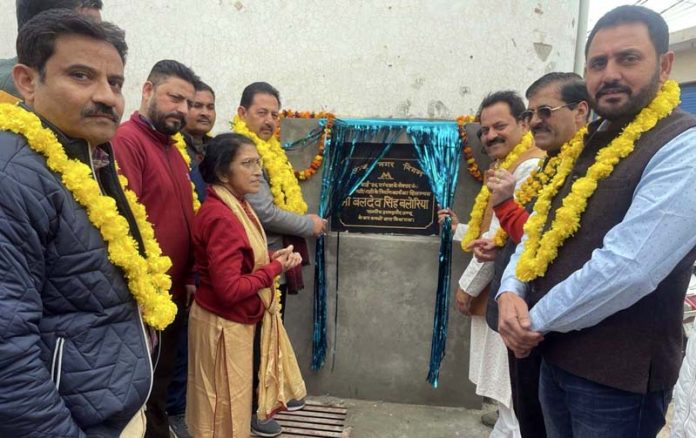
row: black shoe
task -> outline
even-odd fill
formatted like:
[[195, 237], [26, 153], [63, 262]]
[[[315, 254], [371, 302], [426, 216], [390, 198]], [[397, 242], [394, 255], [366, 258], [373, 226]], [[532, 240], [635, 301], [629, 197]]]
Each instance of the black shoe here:
[[259, 420], [255, 414], [253, 414], [251, 422], [251, 431], [255, 434], [261, 437], [266, 437], [270, 438], [278, 436], [282, 433], [282, 428], [279, 423], [275, 420], [271, 418], [264, 420]]
[[193, 438], [191, 434], [188, 431], [185, 422], [185, 417], [184, 413], [179, 415], [168, 416], [169, 425], [170, 437], [177, 438]]
[[305, 403], [304, 399], [299, 400], [293, 399], [292, 399], [287, 402], [287, 410], [292, 412], [301, 410], [305, 407]]

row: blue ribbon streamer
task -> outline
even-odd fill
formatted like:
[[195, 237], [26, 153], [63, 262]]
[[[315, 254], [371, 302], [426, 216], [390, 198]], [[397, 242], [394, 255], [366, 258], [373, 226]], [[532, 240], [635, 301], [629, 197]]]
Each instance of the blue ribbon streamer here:
[[[293, 150], [307, 145], [317, 141], [320, 138], [323, 131], [323, 125], [311, 131], [304, 137], [295, 141], [282, 144], [281, 147], [285, 150]], [[320, 119], [320, 124], [325, 123], [325, 119]]]
[[[438, 204], [443, 208], [450, 208], [453, 201], [459, 174], [461, 145], [457, 126], [444, 127], [438, 126], [413, 126], [406, 129], [413, 143], [419, 164], [427, 177]], [[436, 297], [429, 369], [427, 380], [434, 388], [438, 387], [439, 369], [445, 355], [446, 347], [449, 307], [449, 295], [451, 275], [451, 258], [452, 240], [451, 219], [447, 217], [441, 227], [438, 266], [438, 283], [436, 291]]]
[[[338, 119], [334, 121], [331, 138], [325, 139], [324, 159], [322, 170], [322, 182], [318, 212], [319, 217], [326, 218], [339, 211], [344, 200], [358, 188], [388, 151], [403, 129], [399, 127], [395, 128], [386, 125], [358, 124], [349, 123]], [[325, 236], [320, 236], [316, 241], [315, 258], [313, 325], [312, 369], [317, 370], [324, 366], [327, 348], [327, 301], [325, 259]], [[357, 145], [372, 139], [382, 137], [382, 143], [377, 145], [371, 150], [372, 156], [358, 160], [355, 154]]]

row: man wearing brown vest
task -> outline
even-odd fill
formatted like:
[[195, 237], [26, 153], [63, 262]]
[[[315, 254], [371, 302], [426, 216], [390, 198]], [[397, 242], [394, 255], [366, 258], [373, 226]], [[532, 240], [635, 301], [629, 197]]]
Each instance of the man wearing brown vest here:
[[677, 84], [668, 80], [674, 56], [668, 49], [668, 26], [658, 14], [643, 7], [623, 6], [612, 10], [598, 21], [589, 36], [586, 48], [586, 83], [592, 106], [601, 119], [591, 124], [582, 149], [566, 155], [548, 189], [542, 190], [524, 229], [526, 233], [506, 269], [497, 296], [499, 307], [499, 333], [517, 357], [525, 357], [537, 344], [543, 357], [539, 393], [548, 437], [654, 437], [664, 425], [664, 415], [681, 363], [683, 300], [696, 254], [696, 118], [676, 109], [680, 97]]
[[[589, 113], [589, 99], [585, 83], [580, 76], [574, 73], [554, 72], [546, 74], [530, 85], [526, 92], [529, 107], [520, 117], [528, 126], [534, 137], [535, 146], [547, 153], [547, 158], [533, 178], [538, 187], [542, 185], [546, 176], [553, 174], [558, 156], [563, 148], [567, 148], [571, 142], [581, 141]], [[515, 191], [516, 182], [513, 175], [503, 170], [495, 170], [495, 178], [488, 177], [487, 186], [491, 193], [490, 199], [495, 214], [509, 237], [503, 247], [498, 248], [491, 242], [494, 251], [476, 255], [480, 258], [491, 258], [495, 265], [495, 274], [489, 288], [493, 291], [498, 290], [503, 272], [523, 234], [523, 227], [533, 206], [537, 191], [526, 192], [526, 187]], [[522, 438], [545, 438], [546, 434], [538, 393], [541, 358], [538, 349], [533, 349], [528, 357], [517, 359], [512, 352], [508, 354], [514, 411], [518, 422]], [[497, 303], [491, 293], [486, 314], [486, 320], [490, 328], [497, 331], [498, 315]]]

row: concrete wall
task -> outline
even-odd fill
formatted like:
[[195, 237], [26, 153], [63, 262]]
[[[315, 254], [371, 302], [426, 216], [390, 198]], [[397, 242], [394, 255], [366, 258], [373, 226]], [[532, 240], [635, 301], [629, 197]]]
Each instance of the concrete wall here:
[[[154, 62], [171, 57], [192, 66], [218, 93], [218, 132], [225, 131], [246, 83], [266, 79], [280, 89], [285, 107], [303, 110], [329, 110], [340, 116], [431, 118], [450, 118], [474, 112], [485, 93], [503, 88], [523, 91], [534, 80], [548, 71], [572, 71], [577, 24], [578, 0], [470, 0], [466, 1], [426, 0], [321, 1], [255, 0], [152, 0], [145, 2], [107, 0], [102, 16], [126, 29], [130, 50], [125, 91], [128, 113], [139, 106], [141, 85]], [[475, 407], [479, 402], [468, 379], [469, 320], [452, 309], [447, 354], [441, 370], [440, 388], [436, 390], [426, 384], [436, 283], [438, 238], [345, 234], [340, 235], [340, 253], [336, 251], [337, 237], [333, 232], [328, 238], [329, 308], [329, 340], [333, 346], [333, 309], [339, 304], [335, 368], [329, 353], [326, 368], [316, 374], [308, 371], [311, 349], [312, 269], [305, 269], [307, 289], [298, 296], [289, 298], [287, 324], [311, 393], [401, 402]], [[465, 221], [477, 188], [463, 165], [454, 207]], [[0, 57], [13, 57], [16, 25], [12, 14], [0, 15]], [[312, 211], [316, 211], [321, 174], [302, 186]], [[295, 167], [306, 167], [315, 151], [309, 148], [290, 154]], [[454, 283], [466, 265], [467, 257], [455, 247], [453, 267]], [[300, 122], [289, 122], [284, 132], [284, 139], [300, 136], [304, 128]], [[338, 301], [334, 300], [335, 266], [338, 257], [340, 272]], [[13, 10], [14, 0], [0, 0], [4, 12]]]
[[[512, 2], [500, 0], [375, 0], [371, 1], [271, 0], [151, 0], [140, 2], [125, 0], [106, 0], [103, 12], [104, 19], [115, 22], [126, 30], [130, 51], [125, 89], [128, 113], [139, 106], [141, 86], [153, 64], [160, 59], [173, 58], [192, 66], [218, 93], [219, 114], [216, 131], [227, 129], [226, 121], [234, 113], [244, 86], [253, 81], [265, 80], [279, 87], [286, 107], [314, 110], [329, 110], [344, 116], [453, 118], [460, 114], [473, 112], [484, 94], [503, 87], [521, 89], [545, 72], [555, 70], [572, 70], [579, 0], [525, 0]], [[15, 0], [0, 0], [4, 14], [0, 14], [0, 58], [13, 57], [16, 25], [12, 12]]]

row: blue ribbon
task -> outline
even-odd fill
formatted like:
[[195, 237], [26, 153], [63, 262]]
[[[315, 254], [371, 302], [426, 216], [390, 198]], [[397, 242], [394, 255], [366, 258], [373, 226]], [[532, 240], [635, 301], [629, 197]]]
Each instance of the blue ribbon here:
[[[403, 129], [388, 126], [368, 124], [355, 124], [337, 119], [334, 123], [331, 137], [325, 140], [324, 158], [322, 170], [322, 179], [318, 215], [327, 218], [339, 211], [344, 200], [358, 188], [388, 151]], [[327, 302], [325, 256], [325, 236], [320, 236], [316, 241], [315, 258], [313, 326], [312, 369], [317, 370], [324, 366], [327, 348]], [[355, 154], [357, 145], [376, 138], [382, 138], [382, 142], [369, 151], [372, 156], [357, 158]]]
[[[457, 124], [453, 126], [411, 126], [406, 130], [412, 140], [419, 164], [427, 177], [438, 204], [443, 208], [450, 208], [453, 201], [459, 172], [461, 145]], [[445, 355], [446, 346], [449, 306], [449, 295], [451, 275], [451, 260], [452, 238], [451, 221], [448, 216], [441, 226], [438, 271], [438, 281], [435, 306], [429, 370], [427, 381], [437, 389], [440, 365]]]

